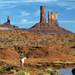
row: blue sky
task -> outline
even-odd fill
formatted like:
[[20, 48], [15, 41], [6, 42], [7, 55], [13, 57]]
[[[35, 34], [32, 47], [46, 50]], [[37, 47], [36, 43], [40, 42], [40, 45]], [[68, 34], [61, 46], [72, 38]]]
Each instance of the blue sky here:
[[7, 22], [7, 18], [8, 14], [11, 22], [11, 24], [18, 26], [20, 28], [29, 28], [36, 24], [38, 22], [40, 22], [40, 6], [46, 6], [46, 19], [48, 22], [48, 11], [53, 12], [57, 12], [58, 14], [58, 22], [59, 26], [64, 28], [75, 33], [75, 0], [0, 0], [0, 14], [1, 24], [2, 24], [6, 22]]

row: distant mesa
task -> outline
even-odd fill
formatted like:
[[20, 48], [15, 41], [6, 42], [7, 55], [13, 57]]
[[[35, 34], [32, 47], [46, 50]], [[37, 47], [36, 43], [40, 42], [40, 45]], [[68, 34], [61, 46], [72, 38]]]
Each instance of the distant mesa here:
[[40, 22], [35, 24], [35, 25], [28, 29], [24, 28], [18, 28], [18, 26], [12, 25], [10, 23], [9, 15], [7, 18], [7, 22], [2, 25], [0, 25], [2, 27], [7, 27], [11, 28], [15, 30], [24, 30], [28, 31], [32, 33], [43, 34], [65, 34], [72, 33], [72, 32], [63, 28], [58, 25], [57, 14], [57, 12], [53, 13], [55, 12], [49, 12], [48, 10], [48, 24], [46, 21], [46, 11], [45, 6], [40, 6]]
[[2, 25], [0, 23], [0, 27], [6, 27], [16, 30], [14, 29], [18, 29], [18, 26], [12, 25], [10, 22], [9, 15], [7, 18], [7, 22]]

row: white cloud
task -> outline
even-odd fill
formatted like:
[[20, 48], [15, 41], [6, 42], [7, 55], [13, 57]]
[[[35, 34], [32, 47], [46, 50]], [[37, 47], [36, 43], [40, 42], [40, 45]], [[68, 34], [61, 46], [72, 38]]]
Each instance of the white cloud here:
[[65, 9], [68, 10], [73, 9], [70, 7], [68, 8]]
[[56, 4], [63, 7], [67, 10], [75, 9], [75, 1], [73, 0], [72, 1], [70, 0], [64, 1], [66, 0], [63, 0], [56, 2]]
[[64, 6], [68, 6], [68, 3], [66, 2], [58, 2], [57, 5]]
[[26, 19], [22, 19], [21, 22], [21, 24], [27, 24], [36, 23], [40, 21], [29, 21]]
[[31, 14], [25, 11], [20, 11], [21, 15], [17, 17], [27, 16]]
[[16, 0], [10, 1], [5, 1], [1, 0], [0, 3], [0, 4], [5, 3], [22, 3], [27, 2], [25, 3], [36, 2], [48, 2], [55, 1], [59, 1], [57, 0], [18, 0], [14, 1]]
[[5, 4], [0, 4], [0, 9], [12, 8], [16, 7], [17, 5]]
[[0, 3], [19, 3], [19, 1], [0, 1]]
[[75, 21], [59, 21], [57, 22], [64, 23], [75, 23]]
[[70, 10], [75, 8], [75, 6], [73, 7], [66, 8], [66, 10]]
[[27, 19], [22, 19], [21, 22], [23, 24], [27, 23]]
[[14, 23], [15, 25], [15, 23], [11, 21], [10, 23], [13, 25]]
[[28, 1], [24, 0], [22, 1], [25, 2], [48, 2], [55, 1], [59, 1], [57, 0], [26, 0]]
[[0, 4], [0, 9], [4, 9], [10, 5], [6, 4], [8, 5], [3, 4]]
[[2, 15], [3, 13], [6, 14], [10, 13], [10, 11], [9, 11], [1, 11]]
[[40, 14], [40, 10], [37, 10], [34, 14], [35, 16], [39, 16]]
[[9, 8], [13, 8], [17, 6], [18, 5], [12, 5], [14, 6], [10, 6]]

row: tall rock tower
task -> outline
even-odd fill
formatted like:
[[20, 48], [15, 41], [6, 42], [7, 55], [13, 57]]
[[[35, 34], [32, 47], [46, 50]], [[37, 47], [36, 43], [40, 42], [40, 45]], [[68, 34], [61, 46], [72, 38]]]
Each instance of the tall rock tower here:
[[7, 22], [10, 23], [10, 20], [8, 15]]
[[46, 23], [46, 13], [45, 6], [41, 6], [40, 9], [40, 17], [41, 15], [40, 19], [40, 23]]
[[57, 22], [57, 12], [53, 13], [55, 12], [50, 13], [48, 10], [48, 24], [50, 24], [55, 25]]
[[50, 12], [48, 10], [48, 24], [51, 24], [52, 22], [52, 16]]

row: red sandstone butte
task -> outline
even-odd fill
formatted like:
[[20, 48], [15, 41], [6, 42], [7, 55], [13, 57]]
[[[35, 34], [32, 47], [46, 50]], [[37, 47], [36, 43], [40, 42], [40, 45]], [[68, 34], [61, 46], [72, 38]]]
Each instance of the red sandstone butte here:
[[58, 25], [57, 14], [57, 12], [53, 13], [55, 12], [49, 12], [48, 10], [48, 24], [46, 21], [46, 11], [45, 6], [40, 6], [40, 22], [35, 24], [35, 25], [28, 29], [24, 28], [17, 28], [19, 27], [11, 24], [10, 25], [10, 20], [8, 15], [7, 22], [2, 25], [0, 25], [2, 27], [8, 27], [14, 30], [24, 30], [28, 31], [32, 33], [43, 34], [65, 34], [72, 33], [72, 32], [63, 28]]

